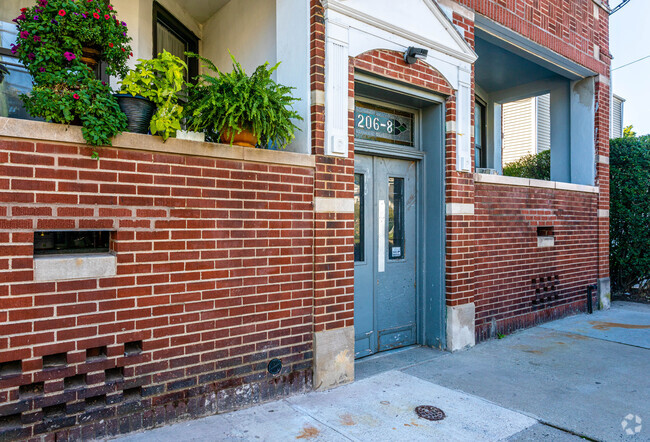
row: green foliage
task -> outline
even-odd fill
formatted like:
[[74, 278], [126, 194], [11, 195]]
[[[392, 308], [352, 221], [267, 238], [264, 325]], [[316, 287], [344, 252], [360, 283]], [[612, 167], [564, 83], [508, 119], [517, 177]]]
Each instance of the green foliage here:
[[150, 60], [140, 60], [133, 70], [129, 72], [122, 82], [121, 92], [130, 94], [134, 96], [139, 95], [154, 102], [158, 108], [152, 118], [150, 128], [152, 134], [160, 134], [164, 141], [170, 136], [175, 134], [177, 130], [181, 129], [180, 122], [183, 112], [183, 108], [179, 103], [179, 94], [185, 85], [185, 73], [188, 67], [184, 61], [163, 49], [163, 53], [159, 54], [157, 58]]
[[95, 78], [94, 74], [81, 60], [83, 47], [97, 49], [106, 63], [106, 71], [111, 75], [124, 75], [127, 71], [126, 62], [131, 53], [126, 24], [116, 19], [116, 12], [107, 0], [38, 0], [36, 5], [21, 9], [21, 13], [15, 20], [19, 35], [16, 44], [12, 45], [12, 52], [16, 54], [33, 78], [34, 88], [31, 95], [20, 95], [30, 115], [59, 123], [69, 124], [76, 120], [81, 121], [83, 134], [87, 143], [94, 146], [111, 144], [111, 138], [126, 128], [126, 119], [112, 95], [109, 87]]
[[633, 138], [637, 136], [636, 132], [633, 131], [633, 125], [629, 125], [629, 126], [624, 127], [623, 133], [623, 137], [626, 138]]
[[103, 85], [98, 81], [90, 81], [85, 84], [79, 85], [77, 89], [73, 90], [64, 87], [54, 88], [39, 86], [35, 86], [30, 96], [23, 96], [25, 107], [29, 109], [32, 115], [36, 114], [50, 121], [67, 124], [78, 118], [82, 124], [82, 133], [87, 143], [94, 146], [110, 145], [112, 136], [124, 130], [127, 124], [126, 116], [122, 113], [116, 101], [112, 96], [110, 87]]
[[503, 175], [510, 176], [536, 179], [543, 180], [550, 180], [550, 158], [551, 154], [550, 150], [546, 150], [534, 155], [533, 154], [527, 155], [514, 162], [508, 164], [503, 167]]
[[217, 141], [217, 135], [225, 131], [231, 131], [231, 144], [235, 134], [245, 129], [250, 130], [259, 140], [259, 145], [267, 147], [270, 143], [282, 149], [295, 138], [294, 132], [297, 127], [291, 119], [302, 120], [298, 113], [292, 109], [292, 104], [299, 100], [291, 95], [292, 88], [278, 84], [271, 77], [279, 63], [270, 68], [268, 63], [259, 66], [252, 75], [248, 76], [242, 67], [231, 54], [234, 69], [229, 73], [221, 72], [211, 61], [195, 54], [187, 54], [204, 62], [204, 67], [217, 75], [212, 75], [205, 73], [200, 75], [198, 84], [189, 86], [189, 99], [186, 109], [187, 123], [190, 130], [206, 132], [206, 138], [211, 141]]
[[627, 137], [610, 140], [610, 263], [612, 283], [615, 290], [622, 291], [629, 291], [631, 287], [637, 284], [646, 285], [650, 275], [650, 135], [640, 137]]

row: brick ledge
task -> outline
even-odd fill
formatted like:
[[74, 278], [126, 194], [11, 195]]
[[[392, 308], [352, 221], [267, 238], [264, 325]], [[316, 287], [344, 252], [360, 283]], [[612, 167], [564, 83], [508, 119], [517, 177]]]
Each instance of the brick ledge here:
[[599, 187], [552, 181], [541, 180], [488, 174], [474, 173], [474, 179], [475, 183], [479, 183], [505, 185], [526, 187], [547, 188], [551, 189], [599, 194]]
[[[167, 153], [255, 162], [315, 168], [315, 158], [310, 155], [292, 152], [258, 149], [205, 142], [201, 142], [171, 138], [164, 142], [157, 136], [146, 135], [131, 133], [124, 133], [113, 138], [113, 147], [161, 153]], [[85, 144], [80, 127], [60, 124], [0, 117], [0, 137], [6, 137], [39, 141], [64, 143]]]

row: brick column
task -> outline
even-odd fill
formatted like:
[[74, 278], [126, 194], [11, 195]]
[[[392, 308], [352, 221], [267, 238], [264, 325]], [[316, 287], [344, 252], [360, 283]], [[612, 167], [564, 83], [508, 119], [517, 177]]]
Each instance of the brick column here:
[[[474, 254], [476, 245], [474, 235], [474, 155], [472, 154], [472, 165], [469, 172], [460, 172], [456, 170], [457, 114], [456, 98], [452, 96], [447, 100], [446, 107], [446, 233], [446, 284], [447, 322], [446, 327], [447, 349], [452, 352], [475, 344], [475, 307], [474, 300], [475, 288], [474, 275], [475, 271]], [[474, 47], [474, 25], [472, 12], [463, 10], [464, 16], [454, 11], [453, 22], [471, 46]], [[472, 66], [472, 104], [474, 95], [474, 75]], [[472, 105], [469, 109], [473, 123], [474, 114]], [[472, 134], [472, 152], [473, 152], [474, 139]]]
[[354, 309], [354, 221], [353, 204], [354, 182], [354, 160], [353, 143], [349, 142], [348, 157], [324, 156], [325, 117], [324, 113], [325, 89], [325, 29], [322, 4], [317, 0], [311, 0], [311, 90], [312, 152], [316, 160], [314, 195], [315, 224], [314, 241], [314, 389], [327, 389], [352, 381], [354, 377], [354, 330], [353, 325]]
[[598, 107], [595, 117], [596, 145], [596, 162], [597, 171], [596, 184], [599, 188], [598, 205], [598, 292], [602, 308], [609, 309], [611, 298], [609, 271], [609, 146], [610, 122], [610, 87], [609, 78], [600, 75], [596, 83], [596, 100]]

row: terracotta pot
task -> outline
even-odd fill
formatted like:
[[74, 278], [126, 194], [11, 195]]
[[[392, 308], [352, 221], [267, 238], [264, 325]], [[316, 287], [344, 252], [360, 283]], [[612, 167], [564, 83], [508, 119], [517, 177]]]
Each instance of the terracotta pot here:
[[82, 55], [80, 60], [88, 66], [90, 70], [94, 70], [97, 65], [101, 59], [101, 53], [98, 49], [90, 47], [82, 47]]
[[[240, 146], [249, 147], [255, 147], [259, 139], [250, 131], [245, 129], [233, 136], [232, 144]], [[221, 142], [226, 144], [230, 144], [231, 140], [232, 134], [230, 130], [224, 130], [221, 134], [220, 138]]]

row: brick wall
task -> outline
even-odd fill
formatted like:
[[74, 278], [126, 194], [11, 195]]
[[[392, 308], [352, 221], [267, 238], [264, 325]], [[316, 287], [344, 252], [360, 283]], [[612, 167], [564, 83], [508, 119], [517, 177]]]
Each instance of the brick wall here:
[[[476, 338], [482, 340], [562, 316], [572, 312], [586, 310], [586, 285], [595, 284], [598, 277], [599, 250], [598, 243], [598, 195], [561, 190], [476, 183], [475, 207], [476, 243], [475, 272]], [[537, 227], [553, 227], [555, 243], [554, 247], [537, 247]]]
[[[0, 439], [32, 436], [55, 431], [60, 438], [85, 439], [126, 432], [185, 417], [222, 411], [311, 388], [314, 223], [313, 216], [314, 170], [308, 167], [110, 148], [101, 149], [99, 162], [90, 159], [84, 146], [0, 139], [0, 378]], [[117, 258], [117, 273], [115, 277], [34, 283], [33, 234], [34, 230], [111, 230], [111, 247]], [[266, 371], [270, 358], [281, 358], [285, 369], [275, 378]]]
[[[352, 326], [354, 319], [354, 219], [353, 213], [329, 212], [314, 213], [314, 252], [315, 256], [314, 271], [314, 332], [318, 332]], [[314, 197], [346, 199], [354, 198], [354, 177], [353, 132], [350, 136], [349, 153], [346, 158], [324, 156], [324, 102], [316, 97], [324, 97], [325, 79], [325, 30], [322, 5], [319, 0], [310, 0], [311, 16], [310, 21], [311, 37], [310, 48], [311, 60], [310, 77], [312, 96], [311, 116], [312, 126], [312, 153], [315, 157], [316, 167], [314, 178]]]
[[[595, 3], [591, 0], [455, 0], [460, 4], [469, 8], [562, 55], [580, 64], [601, 74], [608, 76], [610, 67], [608, 15], [602, 8], [598, 8], [598, 17], [594, 13]], [[596, 54], [594, 44], [599, 48]]]

